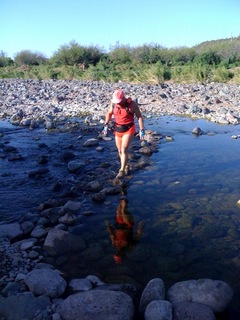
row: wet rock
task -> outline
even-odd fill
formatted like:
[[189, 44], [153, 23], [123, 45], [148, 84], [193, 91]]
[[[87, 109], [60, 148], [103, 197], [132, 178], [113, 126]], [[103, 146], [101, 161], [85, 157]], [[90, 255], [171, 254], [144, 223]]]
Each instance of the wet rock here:
[[49, 231], [44, 243], [44, 249], [49, 255], [54, 256], [61, 256], [65, 254], [67, 254], [71, 252], [75, 252], [84, 250], [86, 246], [85, 242], [81, 237], [74, 235], [73, 235], [68, 232], [60, 230], [53, 229]]
[[64, 292], [67, 285], [66, 281], [56, 272], [53, 270], [48, 268], [46, 269], [37, 269], [33, 270], [27, 274], [24, 280], [24, 281], [28, 287], [31, 292], [38, 296], [44, 294], [51, 298], [56, 298], [61, 296]]
[[68, 214], [66, 214], [63, 216], [59, 218], [59, 223], [61, 223], [69, 226], [75, 224], [77, 220], [77, 219], [76, 215], [67, 213]]
[[23, 232], [19, 224], [17, 223], [13, 223], [9, 224], [6, 224], [0, 225], [0, 238], [4, 238], [6, 237], [12, 240], [19, 237], [23, 235]]
[[33, 293], [29, 292], [25, 292], [20, 294], [11, 296], [7, 298], [0, 297], [0, 314], [1, 318], [6, 319], [16, 320], [23, 319], [33, 319], [37, 311], [45, 311], [51, 304], [49, 298], [44, 295], [43, 296], [35, 297]]
[[28, 175], [30, 178], [35, 178], [41, 176], [43, 174], [45, 174], [49, 172], [49, 169], [45, 168], [39, 168], [41, 169], [37, 169], [29, 172]]
[[81, 203], [77, 201], [74, 201], [70, 200], [68, 201], [67, 201], [65, 205], [61, 207], [60, 211], [60, 215], [61, 214], [69, 212], [73, 212], [71, 213], [79, 211], [81, 207]]
[[198, 280], [191, 280], [179, 282], [175, 284], [169, 289], [167, 294], [169, 301], [173, 303], [178, 302], [184, 301], [189, 302], [196, 302], [201, 303], [208, 306], [215, 312], [219, 312], [223, 311], [230, 302], [233, 296], [233, 292], [229, 285], [225, 281], [206, 279], [200, 279]]
[[130, 297], [123, 292], [119, 292], [111, 291], [112, 292], [101, 290], [95, 290], [91, 291], [73, 294], [63, 301], [57, 309], [57, 311], [64, 319], [69, 320], [95, 319], [98, 320], [132, 320], [134, 313], [134, 308], [133, 303]]
[[73, 294], [79, 292], [83, 292], [91, 290], [93, 287], [92, 282], [88, 279], [84, 278], [86, 279], [73, 279], [69, 282], [68, 286], [68, 290], [69, 294]]
[[104, 192], [98, 192], [100, 193], [96, 193], [92, 195], [92, 200], [96, 202], [104, 202], [106, 197], [106, 196]]
[[206, 306], [206, 305], [194, 302], [177, 302], [179, 303], [174, 303], [173, 308], [173, 316], [174, 320], [214, 320], [216, 319], [214, 314], [210, 307]]
[[193, 134], [198, 135], [202, 135], [204, 132], [200, 129], [202, 128], [197, 127], [193, 129], [192, 132]]
[[165, 287], [163, 282], [162, 279], [158, 278], [157, 278], [150, 280], [143, 291], [140, 301], [139, 308], [139, 312], [140, 314], [144, 314], [146, 308], [149, 304], [151, 302], [155, 300], [164, 300], [165, 298]]
[[88, 147], [97, 146], [99, 143], [98, 139], [92, 138], [90, 139], [88, 139], [88, 140], [84, 142], [83, 146], [86, 147]]
[[84, 168], [85, 164], [85, 163], [79, 160], [73, 160], [69, 162], [67, 166], [67, 167], [69, 171], [70, 172], [74, 172], [72, 173], [76, 172], [81, 169]]
[[151, 156], [153, 152], [151, 148], [146, 146], [147, 147], [140, 148], [138, 152], [141, 154], [149, 156]]
[[[172, 320], [172, 305], [170, 302], [162, 300], [153, 300], [153, 301], [149, 303], [145, 311], [144, 318], [144, 320], [154, 320], [158, 319], [167, 320]], [[176, 320], [179, 318], [173, 318]], [[184, 320], [187, 320], [185, 317]], [[204, 319], [206, 318], [201, 318]]]

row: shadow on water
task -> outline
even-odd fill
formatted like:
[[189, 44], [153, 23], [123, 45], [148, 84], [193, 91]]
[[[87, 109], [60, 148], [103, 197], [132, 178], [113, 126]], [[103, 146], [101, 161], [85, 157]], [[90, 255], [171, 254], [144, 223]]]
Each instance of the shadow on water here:
[[[239, 301], [240, 297], [240, 281], [239, 277], [240, 261], [240, 207], [236, 204], [240, 197], [240, 180], [239, 176], [240, 150], [240, 139], [231, 139], [231, 136], [239, 134], [239, 126], [223, 126], [201, 120], [192, 120], [184, 118], [170, 117], [163, 117], [158, 119], [150, 119], [146, 120], [148, 129], [159, 131], [163, 136], [170, 135], [175, 139], [171, 142], [162, 139], [159, 148], [159, 152], [151, 156], [151, 165], [142, 171], [134, 174], [129, 181], [127, 189], [127, 195], [119, 199], [109, 198], [104, 205], [97, 205], [97, 214], [82, 219], [81, 224], [73, 228], [72, 232], [81, 236], [87, 244], [87, 248], [83, 251], [58, 261], [61, 269], [67, 274], [69, 278], [86, 276], [92, 274], [98, 276], [104, 281], [114, 283], [132, 283], [140, 290], [153, 278], [158, 277], [162, 278], [167, 289], [176, 282], [189, 279], [208, 278], [226, 281], [234, 291], [234, 299], [223, 315], [218, 315], [217, 319], [232, 320], [240, 319]], [[204, 131], [203, 135], [196, 137], [191, 132], [197, 125]], [[31, 181], [22, 183], [26, 188], [34, 188]], [[59, 167], [53, 168], [52, 175], [58, 174]], [[60, 149], [61, 145], [52, 146]], [[46, 195], [42, 194], [41, 199]]]

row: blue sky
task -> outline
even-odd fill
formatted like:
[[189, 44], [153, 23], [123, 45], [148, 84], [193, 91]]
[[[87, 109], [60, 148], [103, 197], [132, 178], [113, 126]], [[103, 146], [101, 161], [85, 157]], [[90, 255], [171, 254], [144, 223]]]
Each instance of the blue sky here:
[[109, 52], [117, 43], [133, 47], [145, 44], [155, 43], [167, 48], [178, 47], [191, 47], [205, 41], [236, 37], [240, 35], [240, 0], [234, 0], [140, 0], [124, 0], [120, 1], [108, 0], [0, 0], [0, 50], [13, 58], [15, 54], [23, 50], [30, 50], [34, 52], [40, 52], [50, 58], [62, 45], [67, 44], [74, 40], [81, 45], [86, 46], [95, 45]]

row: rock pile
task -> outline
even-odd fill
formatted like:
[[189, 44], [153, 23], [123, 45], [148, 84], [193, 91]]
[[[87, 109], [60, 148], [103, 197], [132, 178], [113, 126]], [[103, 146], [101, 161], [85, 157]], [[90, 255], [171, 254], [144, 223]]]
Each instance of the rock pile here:
[[196, 84], [170, 84], [172, 83], [158, 85], [121, 83], [115, 84], [88, 81], [66, 80], [59, 81], [49, 80], [31, 80], [9, 79], [0, 79], [0, 118], [11, 118], [12, 123], [35, 128], [43, 124], [49, 129], [53, 128], [60, 123], [70, 117], [78, 117], [89, 115], [95, 120], [104, 117], [107, 108], [113, 91], [118, 87], [122, 88], [127, 96], [137, 99], [144, 113], [152, 115], [174, 114], [186, 115], [197, 118], [203, 118], [215, 122], [225, 124], [236, 124], [240, 123], [240, 85], [212, 83], [205, 85], [200, 83]]

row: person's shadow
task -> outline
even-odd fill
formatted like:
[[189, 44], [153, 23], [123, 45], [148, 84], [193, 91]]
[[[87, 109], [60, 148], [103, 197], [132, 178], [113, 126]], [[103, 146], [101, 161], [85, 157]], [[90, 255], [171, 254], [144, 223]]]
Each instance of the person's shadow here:
[[112, 244], [116, 248], [116, 252], [114, 255], [114, 259], [115, 263], [119, 264], [123, 263], [124, 258], [127, 252], [131, 250], [138, 242], [142, 234], [143, 226], [143, 222], [139, 222], [136, 233], [134, 235], [134, 218], [132, 214], [128, 210], [128, 203], [127, 199], [120, 199], [119, 204], [116, 211], [115, 224], [115, 228], [106, 220], [107, 230], [109, 234]]

